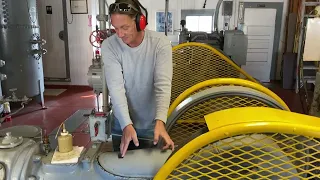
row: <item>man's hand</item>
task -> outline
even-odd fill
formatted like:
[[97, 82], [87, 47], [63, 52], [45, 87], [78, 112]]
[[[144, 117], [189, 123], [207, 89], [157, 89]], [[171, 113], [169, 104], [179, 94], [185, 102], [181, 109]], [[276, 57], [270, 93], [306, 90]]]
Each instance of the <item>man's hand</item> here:
[[164, 140], [166, 144], [163, 148], [163, 150], [168, 149], [170, 146], [173, 152], [174, 150], [174, 142], [172, 141], [165, 128], [164, 122], [160, 120], [156, 120], [156, 122], [154, 132], [154, 144], [155, 146], [158, 142], [160, 137], [162, 137]]
[[131, 124], [127, 126], [123, 129], [123, 133], [120, 146], [120, 152], [122, 156], [123, 157], [124, 157], [127, 151], [129, 144], [131, 141], [132, 139], [134, 143], [136, 145], [134, 146], [139, 146], [139, 143], [136, 132], [133, 126]]

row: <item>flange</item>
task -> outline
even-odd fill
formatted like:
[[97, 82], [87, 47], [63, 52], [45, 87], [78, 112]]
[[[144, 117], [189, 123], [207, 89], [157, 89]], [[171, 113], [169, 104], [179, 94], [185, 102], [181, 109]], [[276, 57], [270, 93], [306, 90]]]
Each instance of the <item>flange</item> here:
[[15, 137], [11, 135], [11, 132], [7, 132], [5, 137], [1, 138], [0, 139], [0, 148], [2, 149], [13, 148], [21, 144], [22, 144], [23, 140], [23, 138], [21, 137]]

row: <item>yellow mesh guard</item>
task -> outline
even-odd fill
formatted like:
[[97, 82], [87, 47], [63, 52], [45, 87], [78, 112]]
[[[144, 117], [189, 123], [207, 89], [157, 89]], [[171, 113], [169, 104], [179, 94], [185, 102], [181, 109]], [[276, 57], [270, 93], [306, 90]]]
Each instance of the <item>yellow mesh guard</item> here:
[[254, 78], [249, 75], [235, 64], [234, 62], [220, 52], [214, 48], [208, 45], [200, 43], [190, 42], [192, 43], [184, 43], [173, 47], [173, 75], [172, 86], [171, 103], [178, 97], [180, 93], [192, 86], [203, 81], [215, 78], [220, 78], [224, 77], [229, 78], [231, 77], [236, 78], [244, 77], [244, 78], [254, 82], [258, 82]]
[[257, 83], [255, 83], [251, 81], [246, 80], [237, 78], [215, 78], [217, 79], [212, 79], [201, 82], [187, 89], [176, 98], [169, 108], [168, 115], [169, 116], [180, 103], [187, 98], [192, 95], [200, 91], [204, 90], [208, 88], [213, 87], [224, 85], [230, 85], [246, 87], [259, 91], [269, 96], [275, 100], [287, 110], [290, 111], [289, 107], [286, 104], [282, 99], [270, 90], [267, 88]]
[[222, 97], [209, 99], [192, 107], [182, 114], [182, 115], [172, 128], [168, 133], [169, 135], [176, 145], [181, 146], [179, 145], [184, 144], [185, 140], [189, 139], [192, 135], [200, 129], [206, 126], [204, 118], [205, 115], [218, 111], [231, 108], [240, 107], [268, 107], [268, 105], [256, 99], [250, 97], [238, 96], [233, 96], [223, 96]]
[[211, 123], [210, 131], [196, 138], [177, 151], [165, 164], [156, 175], [154, 179], [231, 179], [306, 179], [319, 178], [320, 168], [320, 118], [269, 108], [251, 108], [235, 108], [217, 112], [206, 116], [206, 121]]

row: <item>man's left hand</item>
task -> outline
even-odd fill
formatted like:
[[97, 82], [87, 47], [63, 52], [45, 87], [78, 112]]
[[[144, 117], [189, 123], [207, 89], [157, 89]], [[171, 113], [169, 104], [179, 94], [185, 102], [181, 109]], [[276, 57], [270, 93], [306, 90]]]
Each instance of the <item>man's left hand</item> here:
[[174, 142], [172, 141], [165, 128], [165, 126], [164, 122], [160, 120], [156, 120], [156, 122], [154, 132], [154, 144], [155, 146], [158, 142], [160, 137], [162, 137], [164, 140], [166, 144], [163, 148], [163, 150], [168, 149], [170, 146], [173, 152], [174, 150]]

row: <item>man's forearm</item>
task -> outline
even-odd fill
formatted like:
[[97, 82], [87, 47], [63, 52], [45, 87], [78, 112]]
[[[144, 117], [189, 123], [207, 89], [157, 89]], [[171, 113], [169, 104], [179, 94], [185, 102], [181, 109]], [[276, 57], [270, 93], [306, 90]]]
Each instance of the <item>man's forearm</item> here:
[[115, 115], [118, 120], [122, 130], [127, 126], [127, 125], [132, 124], [131, 117], [130, 119], [129, 113], [126, 96], [125, 95], [124, 90], [116, 90], [111, 88], [110, 93], [113, 109], [113, 111]]

